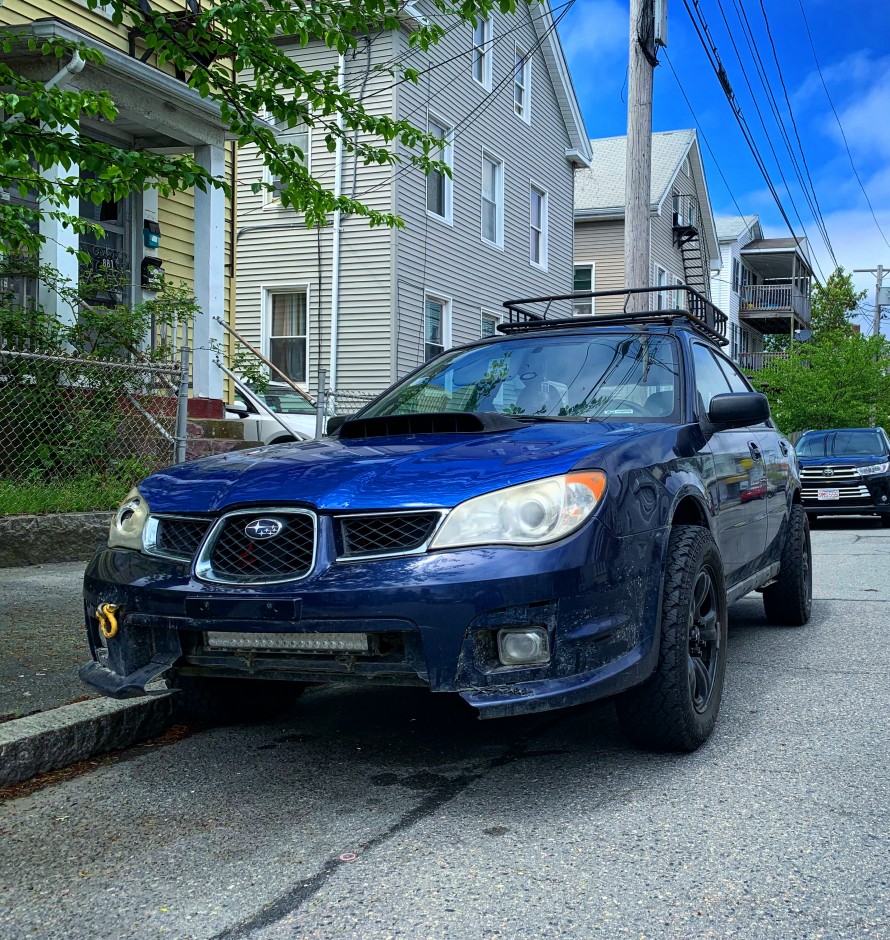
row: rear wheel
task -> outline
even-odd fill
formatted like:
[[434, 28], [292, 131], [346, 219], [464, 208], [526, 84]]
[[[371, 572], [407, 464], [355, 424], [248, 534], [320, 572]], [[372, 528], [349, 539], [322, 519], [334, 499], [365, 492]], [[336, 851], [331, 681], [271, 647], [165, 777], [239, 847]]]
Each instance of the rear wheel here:
[[644, 747], [670, 751], [693, 751], [708, 739], [715, 725], [723, 691], [727, 637], [727, 605], [721, 556], [708, 530], [694, 526], [677, 526], [671, 531], [663, 592], [659, 659], [654, 674], [643, 684], [616, 698], [618, 717], [625, 732], [632, 741]]
[[791, 511], [781, 556], [779, 573], [775, 581], [763, 590], [764, 609], [768, 620], [775, 625], [802, 626], [810, 619], [812, 604], [812, 555], [808, 520], [804, 509], [798, 504], [793, 504]]
[[169, 688], [177, 691], [176, 704], [181, 713], [187, 716], [195, 717], [217, 724], [256, 723], [274, 718], [291, 708], [305, 689], [304, 683], [276, 680], [241, 679], [183, 675], [173, 670], [167, 682]]

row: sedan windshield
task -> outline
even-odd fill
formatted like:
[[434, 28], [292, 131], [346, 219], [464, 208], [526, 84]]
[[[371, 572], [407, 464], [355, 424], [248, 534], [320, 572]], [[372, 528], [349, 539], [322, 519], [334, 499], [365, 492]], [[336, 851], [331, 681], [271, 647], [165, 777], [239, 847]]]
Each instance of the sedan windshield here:
[[363, 417], [442, 412], [485, 412], [539, 420], [558, 419], [595, 419], [610, 421], [665, 420], [674, 414], [679, 383], [676, 344], [667, 336], [615, 334], [579, 335], [507, 339], [441, 355], [365, 410]]
[[835, 456], [862, 457], [883, 455], [886, 451], [882, 437], [877, 430], [856, 430], [809, 433], [802, 437], [796, 448], [798, 456], [815, 458]]

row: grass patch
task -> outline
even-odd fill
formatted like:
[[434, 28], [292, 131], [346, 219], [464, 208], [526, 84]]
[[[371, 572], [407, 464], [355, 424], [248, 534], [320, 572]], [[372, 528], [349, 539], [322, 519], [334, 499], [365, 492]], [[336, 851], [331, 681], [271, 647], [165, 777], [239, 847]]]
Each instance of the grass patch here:
[[133, 484], [132, 480], [123, 481], [119, 479], [92, 476], [72, 479], [68, 481], [0, 481], [0, 515], [40, 514], [64, 512], [115, 510], [119, 505]]

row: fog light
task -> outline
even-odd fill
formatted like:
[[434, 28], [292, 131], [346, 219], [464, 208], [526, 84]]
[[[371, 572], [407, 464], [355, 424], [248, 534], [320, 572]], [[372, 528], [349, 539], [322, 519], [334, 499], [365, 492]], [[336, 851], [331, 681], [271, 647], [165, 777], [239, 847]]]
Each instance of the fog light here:
[[549, 642], [547, 631], [542, 628], [509, 628], [498, 631], [498, 650], [500, 662], [504, 665], [509, 666], [539, 664], [548, 662], [550, 658]]

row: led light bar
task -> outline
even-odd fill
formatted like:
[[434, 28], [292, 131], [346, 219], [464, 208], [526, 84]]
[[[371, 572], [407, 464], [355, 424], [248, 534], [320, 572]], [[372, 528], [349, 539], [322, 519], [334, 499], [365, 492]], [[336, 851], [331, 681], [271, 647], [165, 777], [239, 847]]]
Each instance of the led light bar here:
[[217, 649], [293, 651], [321, 652], [336, 651], [368, 652], [368, 636], [363, 633], [260, 633], [208, 631], [205, 635], [205, 643], [208, 648]]

